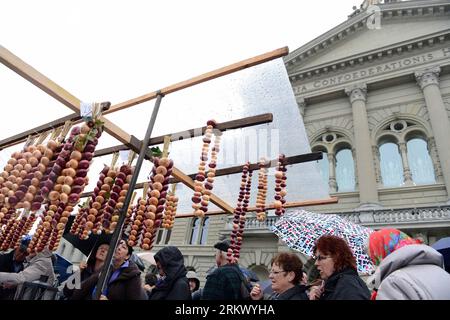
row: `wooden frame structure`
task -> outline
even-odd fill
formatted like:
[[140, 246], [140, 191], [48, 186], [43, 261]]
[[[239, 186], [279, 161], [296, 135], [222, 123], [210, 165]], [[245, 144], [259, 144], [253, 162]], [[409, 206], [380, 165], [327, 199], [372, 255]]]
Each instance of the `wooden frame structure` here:
[[[136, 185], [138, 175], [144, 159], [152, 159], [152, 155], [148, 148], [151, 143], [151, 135], [162, 98], [168, 94], [226, 75], [287, 55], [289, 51], [287, 47], [278, 49], [201, 75], [121, 103], [111, 106], [103, 115], [126, 109], [144, 102], [156, 99], [155, 106], [143, 142], [131, 135], [111, 121], [103, 116], [99, 118], [104, 124], [104, 131], [124, 144], [96, 154], [106, 154], [117, 151], [117, 149], [128, 148], [139, 154], [135, 172], [130, 184], [119, 221], [113, 235], [104, 267], [97, 284], [96, 299], [100, 299], [112, 269], [111, 261], [121, 236], [125, 216], [131, 201], [131, 195]], [[54, 98], [76, 113], [65, 118], [79, 121], [78, 115], [81, 108], [81, 100], [73, 95], [5, 48], [0, 45], [0, 62]], [[233, 214], [234, 208], [216, 195], [210, 194], [210, 201], [224, 211], [208, 213], [211, 215], [228, 213]], [[174, 166], [171, 174], [177, 181], [181, 182], [190, 188], [194, 190], [194, 182], [192, 178]], [[0, 148], [16, 144], [24, 139], [25, 132], [0, 142]], [[336, 198], [308, 201], [313, 205], [338, 202]], [[226, 169], [228, 174], [242, 172], [242, 166]], [[309, 202], [299, 202], [286, 205], [292, 207], [303, 206]], [[39, 131], [45, 131], [45, 126], [52, 127], [52, 123], [35, 128]], [[64, 117], [53, 122], [54, 126], [65, 122]], [[179, 215], [180, 219], [191, 215]], [[273, 166], [272, 160], [267, 166]], [[311, 161], [312, 159], [297, 162]], [[203, 132], [204, 128], [198, 130]]]
[[[63, 125], [67, 120], [80, 121], [79, 113], [81, 100], [73, 95], [2, 46], [0, 46], [0, 62], [75, 112], [74, 114], [64, 117], [14, 136], [0, 141], [0, 150], [12, 146], [25, 140], [29, 134], [43, 132], [53, 127], [57, 127]], [[220, 77], [254, 66], [285, 56], [289, 51], [287, 47], [283, 47], [267, 53], [226, 66], [153, 92], [148, 93], [136, 98], [128, 100], [110, 107], [104, 114], [107, 114], [122, 110], [156, 98], [158, 93], [165, 95]], [[95, 156], [100, 156], [121, 150], [130, 149], [138, 153], [141, 147], [141, 141], [128, 133], [112, 122], [104, 117], [101, 119], [105, 124], [105, 131], [124, 144], [97, 151]], [[176, 167], [172, 172], [176, 182], [181, 182], [193, 190], [194, 186], [192, 177], [184, 173]], [[218, 197], [213, 194], [210, 201], [223, 210], [224, 213], [233, 213], [234, 208]], [[218, 175], [237, 173], [243, 170], [241, 165], [240, 167], [230, 168], [223, 172], [218, 171]], [[237, 128], [237, 124], [242, 126], [242, 120], [237, 120], [234, 125], [232, 120], [227, 124], [225, 123], [221, 124], [228, 129]], [[314, 205], [333, 203], [337, 203], [337, 198], [317, 200]], [[152, 138], [150, 144], [158, 144], [163, 142], [163, 136]], [[310, 201], [297, 202], [298, 206], [306, 206]], [[192, 129], [189, 131], [194, 131], [199, 129]], [[151, 159], [150, 154], [146, 158]]]

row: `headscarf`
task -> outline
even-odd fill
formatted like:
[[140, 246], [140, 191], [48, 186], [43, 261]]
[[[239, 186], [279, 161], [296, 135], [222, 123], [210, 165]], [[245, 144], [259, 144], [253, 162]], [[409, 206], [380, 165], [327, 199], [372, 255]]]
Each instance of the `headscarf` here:
[[383, 229], [371, 233], [369, 240], [369, 254], [371, 259], [374, 264], [378, 266], [384, 258], [396, 250], [407, 245], [417, 244], [421, 244], [423, 242], [420, 240], [411, 238], [406, 234], [396, 229]]

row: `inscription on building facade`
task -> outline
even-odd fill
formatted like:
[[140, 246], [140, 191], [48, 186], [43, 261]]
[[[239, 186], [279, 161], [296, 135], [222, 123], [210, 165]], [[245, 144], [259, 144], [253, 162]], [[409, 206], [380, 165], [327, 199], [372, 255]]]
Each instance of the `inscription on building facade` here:
[[300, 85], [295, 87], [294, 92], [298, 94], [325, 88], [346, 83], [363, 79], [369, 77], [404, 69], [409, 67], [424, 64], [433, 61], [435, 61], [450, 57], [450, 47], [427, 53], [407, 58], [362, 69], [352, 72], [344, 73], [336, 76], [318, 80]]

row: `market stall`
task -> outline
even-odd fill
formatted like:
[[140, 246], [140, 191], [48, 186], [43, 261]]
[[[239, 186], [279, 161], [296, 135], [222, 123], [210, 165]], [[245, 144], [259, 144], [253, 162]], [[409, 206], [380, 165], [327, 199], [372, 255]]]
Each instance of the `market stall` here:
[[[71, 232], [81, 238], [104, 232], [113, 235], [105, 269], [97, 287], [103, 288], [110, 272], [113, 253], [124, 231], [128, 233], [129, 243], [144, 250], [151, 250], [158, 227], [172, 228], [176, 218], [222, 214], [234, 214], [233, 249], [229, 254], [230, 258], [239, 259], [239, 250], [242, 243], [246, 212], [257, 211], [260, 219], [264, 219], [267, 210], [275, 210], [276, 215], [283, 215], [288, 208], [337, 202], [337, 198], [329, 198], [327, 189], [321, 181], [317, 167], [310, 161], [322, 159], [320, 153], [311, 154], [305, 130], [281, 58], [289, 52], [284, 48], [234, 64], [118, 104], [88, 104], [90, 113], [82, 113], [87, 105], [4, 48], [0, 46], [0, 61], [76, 113], [0, 141], [0, 148], [13, 148], [32, 135], [42, 134], [52, 129], [54, 135], [62, 125], [67, 132], [59, 132], [56, 143], [51, 139], [36, 145], [27, 140], [22, 153], [14, 154], [5, 174], [3, 184], [9, 182], [3, 196], [3, 249], [14, 247], [20, 237], [39, 216], [41, 220], [29, 250], [41, 250], [45, 247], [56, 250], [70, 215], [77, 214]], [[135, 164], [131, 155], [127, 161], [112, 161], [119, 151], [130, 150], [138, 155]], [[135, 196], [137, 187], [146, 188], [141, 198]], [[26, 160], [21, 166], [29, 164], [28, 168], [15, 167], [20, 159]], [[143, 103], [156, 99], [153, 109]], [[46, 148], [51, 149], [46, 160], [42, 161]], [[83, 205], [80, 210], [74, 210], [80, 201]], [[163, 151], [152, 149], [148, 146], [159, 146]], [[148, 123], [136, 119], [149, 118]], [[179, 182], [188, 188], [176, 187]], [[81, 121], [82, 125], [69, 128]]]

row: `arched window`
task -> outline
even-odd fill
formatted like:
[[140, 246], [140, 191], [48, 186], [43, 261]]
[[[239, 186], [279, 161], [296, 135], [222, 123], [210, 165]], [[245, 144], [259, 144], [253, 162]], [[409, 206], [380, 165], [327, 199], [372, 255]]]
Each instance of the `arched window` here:
[[156, 244], [160, 245], [161, 244], [168, 244], [170, 240], [172, 232], [171, 228], [170, 230], [169, 230], [162, 228], [160, 228], [157, 234]]
[[209, 219], [210, 218], [206, 217], [201, 219], [199, 218], [194, 218], [192, 225], [190, 239], [189, 244], [194, 245], [205, 245], [207, 241], [208, 234], [209, 228]]
[[398, 187], [402, 185], [404, 180], [403, 174], [403, 170], [402, 159], [397, 144], [391, 142], [387, 142], [382, 144], [379, 148], [380, 158], [380, 166], [382, 179], [384, 187]]
[[199, 236], [200, 223], [200, 219], [198, 218], [194, 218], [192, 225], [191, 234], [189, 243], [192, 245], [197, 244], [198, 234]]
[[413, 138], [407, 142], [407, 148], [408, 160], [412, 176], [413, 181], [416, 185], [427, 184], [432, 184], [436, 183], [434, 169], [432, 160], [429, 154], [426, 141], [420, 138]]
[[201, 245], [205, 245], [207, 241], [209, 228], [209, 219], [207, 216], [205, 219], [204, 217], [202, 228], [200, 242]]
[[318, 164], [318, 168], [321, 176], [326, 185], [328, 186], [329, 182], [329, 177], [330, 179], [329, 172], [329, 164], [328, 155], [325, 149], [317, 149], [312, 151], [317, 152], [322, 152], [323, 158], [317, 162]]
[[167, 244], [165, 245], [169, 244], [171, 238], [172, 230], [173, 229], [168, 229], [170, 230], [166, 230], [166, 232], [164, 244]]
[[344, 149], [342, 149], [336, 153], [336, 177], [337, 189], [339, 192], [348, 191], [355, 191], [355, 175], [353, 155], [351, 150], [347, 148]]

